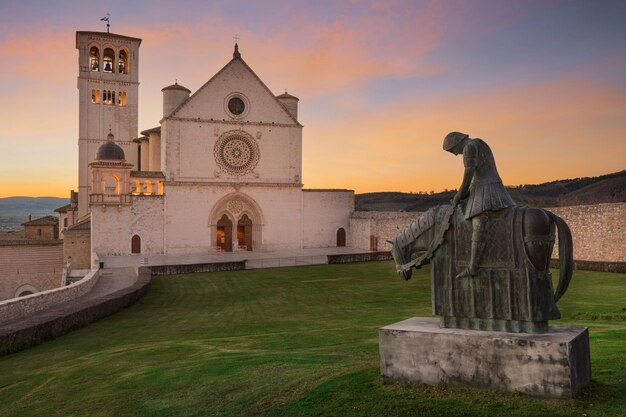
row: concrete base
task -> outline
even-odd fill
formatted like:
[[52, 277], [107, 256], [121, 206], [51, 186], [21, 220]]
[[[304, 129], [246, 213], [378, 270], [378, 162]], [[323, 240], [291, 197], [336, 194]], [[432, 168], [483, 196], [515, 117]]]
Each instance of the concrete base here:
[[549, 332], [541, 334], [512, 333], [440, 328], [438, 318], [414, 318], [383, 327], [379, 331], [379, 343], [382, 377], [388, 380], [404, 380], [429, 384], [456, 383], [479, 387], [521, 392], [530, 395], [558, 398], [571, 398], [591, 380], [588, 328], [555, 326], [549, 326]]

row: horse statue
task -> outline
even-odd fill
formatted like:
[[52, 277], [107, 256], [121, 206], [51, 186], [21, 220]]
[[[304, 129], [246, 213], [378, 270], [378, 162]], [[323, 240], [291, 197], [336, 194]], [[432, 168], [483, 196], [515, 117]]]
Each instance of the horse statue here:
[[[419, 268], [428, 262], [432, 265], [431, 276], [433, 313], [441, 317], [441, 327], [531, 333], [542, 333], [548, 331], [548, 320], [561, 318], [556, 303], [566, 291], [571, 280], [573, 268], [573, 249], [570, 229], [563, 219], [546, 210], [521, 206], [515, 206], [488, 213], [490, 217], [490, 237], [482, 255], [477, 276], [457, 278], [457, 274], [468, 266], [472, 223], [463, 217], [464, 208], [462, 203], [454, 207], [449, 204], [439, 205], [428, 210], [398, 233], [391, 243], [391, 251], [400, 277], [407, 281], [412, 275], [412, 268]], [[558, 284], [554, 292], [549, 266], [555, 241], [555, 229], [558, 230], [559, 264], [560, 268]]]

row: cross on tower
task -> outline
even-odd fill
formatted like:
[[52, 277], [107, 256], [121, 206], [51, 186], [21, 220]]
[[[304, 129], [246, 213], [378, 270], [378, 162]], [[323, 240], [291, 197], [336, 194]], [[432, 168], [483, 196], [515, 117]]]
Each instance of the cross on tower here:
[[104, 21], [107, 23], [107, 33], [109, 33], [110, 25], [110, 13], [107, 12], [105, 17], [104, 17], [99, 20]]
[[239, 39], [240, 39], [238, 35], [239, 34], [235, 34], [233, 37], [234, 42], [237, 44]]

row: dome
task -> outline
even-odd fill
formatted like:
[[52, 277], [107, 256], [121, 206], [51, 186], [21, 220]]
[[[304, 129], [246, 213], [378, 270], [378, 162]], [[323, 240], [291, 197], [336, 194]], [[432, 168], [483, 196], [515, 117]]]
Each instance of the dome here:
[[286, 92], [285, 93], [275, 97], [278, 99], [294, 99], [298, 101], [300, 100], [296, 97]]
[[184, 91], [188, 93], [191, 93], [191, 91], [185, 87], [181, 85], [180, 85], [176, 82], [175, 84], [165, 87], [161, 90], [162, 92], [172, 90], [177, 90]]
[[118, 145], [111, 141], [108, 141], [99, 147], [96, 153], [95, 159], [98, 161], [104, 161], [102, 160], [111, 161], [125, 161], [125, 155], [123, 149]]

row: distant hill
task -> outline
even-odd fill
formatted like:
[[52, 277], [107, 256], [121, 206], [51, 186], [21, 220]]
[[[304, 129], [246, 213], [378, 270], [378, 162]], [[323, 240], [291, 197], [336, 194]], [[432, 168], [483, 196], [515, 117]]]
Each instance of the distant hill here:
[[[506, 188], [517, 203], [537, 207], [548, 207], [589, 204], [621, 202], [626, 202], [626, 170], [615, 173], [596, 177], [589, 177], [561, 180], [534, 185], [522, 185]], [[434, 193], [416, 193], [384, 192], [356, 194], [356, 209], [366, 211], [424, 211], [433, 206], [449, 202], [455, 194], [456, 190]]]
[[5, 198], [0, 198], [0, 230], [16, 230], [21, 228], [20, 224], [28, 220], [30, 215], [34, 218], [41, 217], [47, 215], [57, 215], [53, 210], [69, 203], [69, 198], [47, 197], [7, 197]]

